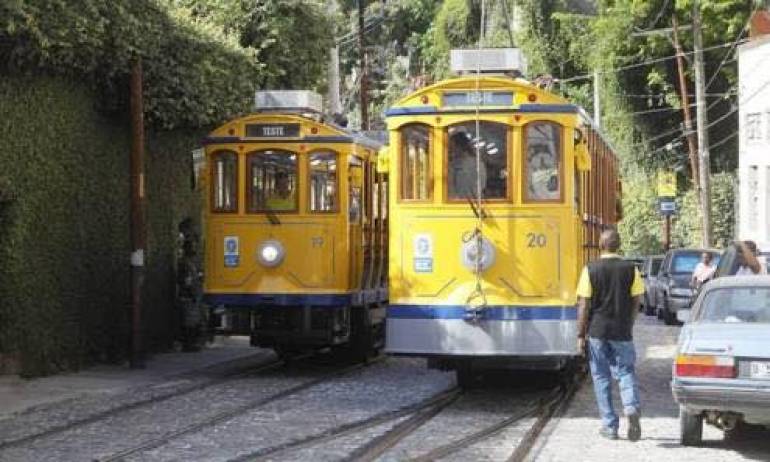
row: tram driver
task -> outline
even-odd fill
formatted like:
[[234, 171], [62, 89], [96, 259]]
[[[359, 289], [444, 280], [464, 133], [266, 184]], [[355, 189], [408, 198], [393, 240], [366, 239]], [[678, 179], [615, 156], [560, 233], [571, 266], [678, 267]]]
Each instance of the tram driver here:
[[[458, 131], [450, 136], [449, 151], [449, 166], [448, 170], [449, 190], [449, 198], [453, 199], [468, 198], [468, 197], [475, 198], [477, 194], [477, 165], [476, 152], [471, 141], [469, 134], [463, 131]], [[482, 187], [482, 196], [487, 180], [487, 174], [486, 165], [483, 159], [481, 159], [478, 174], [478, 178]]]
[[296, 204], [294, 187], [291, 185], [288, 172], [282, 170], [278, 170], [274, 173], [273, 182], [273, 188], [270, 189], [266, 201], [267, 208], [274, 211], [293, 210]]

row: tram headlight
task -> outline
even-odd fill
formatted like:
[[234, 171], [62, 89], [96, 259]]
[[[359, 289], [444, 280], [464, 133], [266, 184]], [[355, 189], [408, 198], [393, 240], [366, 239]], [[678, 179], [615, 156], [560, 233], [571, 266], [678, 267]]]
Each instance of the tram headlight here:
[[494, 264], [496, 255], [495, 248], [488, 239], [481, 237], [481, 245], [477, 242], [477, 238], [473, 238], [463, 243], [461, 250], [461, 259], [463, 266], [475, 273], [477, 266], [477, 258], [480, 272], [484, 272]]
[[268, 240], [259, 245], [257, 254], [257, 258], [262, 265], [268, 267], [276, 267], [282, 262], [285, 256], [285, 251], [283, 246], [279, 241], [273, 240]]

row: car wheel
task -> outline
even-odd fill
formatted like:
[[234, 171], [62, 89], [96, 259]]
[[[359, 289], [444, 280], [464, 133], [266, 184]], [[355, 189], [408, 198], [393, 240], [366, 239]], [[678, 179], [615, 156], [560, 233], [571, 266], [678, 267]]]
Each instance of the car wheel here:
[[703, 414], [690, 414], [682, 407], [680, 407], [679, 415], [680, 421], [680, 441], [683, 446], [697, 446], [702, 443], [703, 423]]

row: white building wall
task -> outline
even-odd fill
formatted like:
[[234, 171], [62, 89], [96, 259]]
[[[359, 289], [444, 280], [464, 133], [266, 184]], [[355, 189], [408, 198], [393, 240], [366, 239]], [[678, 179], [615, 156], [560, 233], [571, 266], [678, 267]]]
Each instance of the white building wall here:
[[739, 93], [738, 97], [739, 111], [739, 209], [738, 238], [754, 240], [763, 250], [770, 249], [770, 35], [747, 43], [739, 47]]

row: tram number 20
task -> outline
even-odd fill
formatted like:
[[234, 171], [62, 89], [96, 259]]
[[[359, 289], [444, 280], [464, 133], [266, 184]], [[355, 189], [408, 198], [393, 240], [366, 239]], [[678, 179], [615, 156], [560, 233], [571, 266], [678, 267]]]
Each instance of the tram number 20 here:
[[541, 248], [547, 246], [547, 239], [545, 234], [541, 233], [526, 233], [527, 243], [527, 247], [532, 248]]

